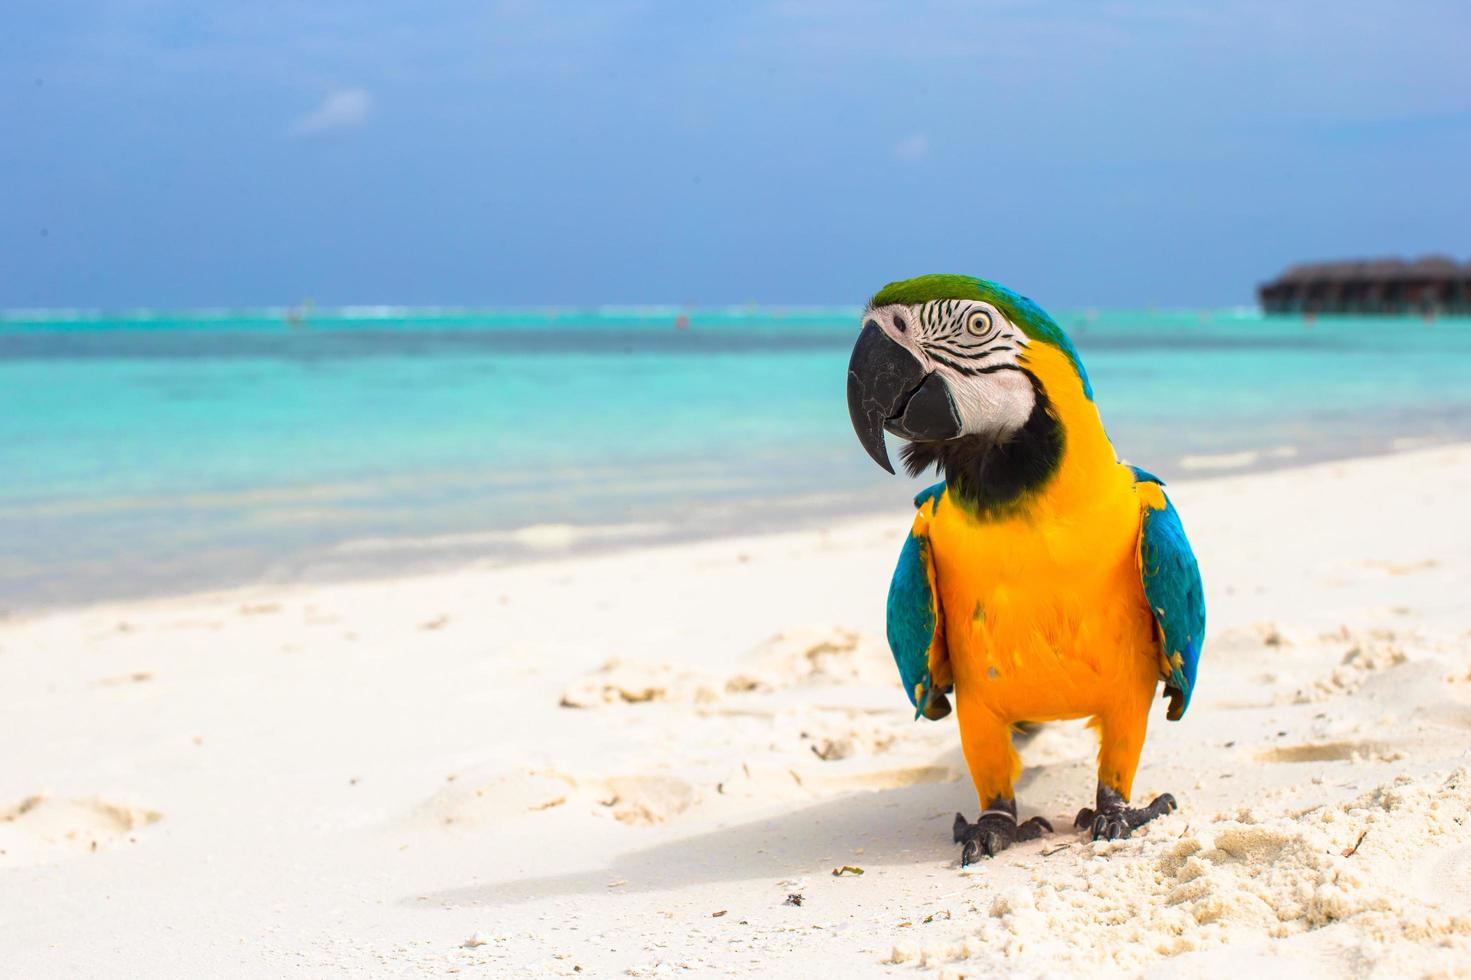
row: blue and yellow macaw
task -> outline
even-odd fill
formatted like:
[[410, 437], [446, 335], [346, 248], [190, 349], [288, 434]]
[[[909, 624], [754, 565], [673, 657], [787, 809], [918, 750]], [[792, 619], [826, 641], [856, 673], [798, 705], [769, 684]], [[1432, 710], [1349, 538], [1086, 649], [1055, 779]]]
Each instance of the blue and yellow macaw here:
[[934, 464], [945, 478], [915, 498], [917, 514], [891, 583], [887, 609], [889, 641], [909, 698], [919, 714], [934, 720], [948, 715], [953, 690], [962, 743], [982, 811], [974, 824], [958, 813], [953, 831], [965, 864], [1053, 829], [1041, 816], [1019, 824], [1013, 787], [1021, 766], [1011, 738], [1018, 723], [1089, 717], [1100, 738], [1096, 802], [1076, 819], [1096, 839], [1116, 839], [1176, 806], [1169, 793], [1138, 809], [1127, 807], [1158, 679], [1164, 679], [1171, 721], [1183, 717], [1193, 693], [1206, 620], [1199, 570], [1177, 513], [1154, 475], [1119, 461], [1105, 432], [1081, 358], [1063, 330], [1033, 302], [993, 282], [957, 275], [929, 275], [889, 284], [869, 302], [849, 366], [848, 399], [854, 428], [867, 453], [892, 474], [883, 431], [907, 440], [902, 459], [913, 476]]

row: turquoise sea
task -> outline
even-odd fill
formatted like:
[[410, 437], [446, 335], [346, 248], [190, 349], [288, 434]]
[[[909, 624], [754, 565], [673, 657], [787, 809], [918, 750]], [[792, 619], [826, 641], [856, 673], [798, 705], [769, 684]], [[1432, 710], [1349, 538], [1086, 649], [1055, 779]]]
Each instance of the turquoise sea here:
[[[285, 310], [103, 313], [55, 311], [0, 313], [0, 610], [264, 580], [347, 576], [473, 560], [493, 561], [672, 537], [813, 524], [840, 514], [887, 509], [904, 522], [910, 483], [879, 472], [852, 438], [844, 400], [845, 364], [858, 327], [858, 309], [742, 309], [456, 310], [350, 308], [289, 315]], [[1471, 321], [1266, 318], [1252, 311], [1119, 311], [1063, 311], [1087, 366], [1119, 454], [1169, 479], [1375, 451], [1471, 434]]]

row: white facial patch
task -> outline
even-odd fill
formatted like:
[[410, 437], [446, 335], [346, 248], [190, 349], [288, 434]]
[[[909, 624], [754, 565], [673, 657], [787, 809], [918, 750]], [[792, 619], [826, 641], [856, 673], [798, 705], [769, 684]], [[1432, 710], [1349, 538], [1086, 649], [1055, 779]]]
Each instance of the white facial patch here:
[[1030, 379], [1021, 369], [1020, 358], [1029, 338], [991, 304], [970, 300], [940, 300], [912, 306], [894, 304], [867, 310], [864, 320], [876, 320], [887, 335], [915, 355], [926, 369], [943, 377], [957, 406], [963, 434], [1004, 438], [1024, 426], [1037, 401]]
[[969, 435], [989, 434], [1001, 438], [1011, 435], [1024, 426], [1035, 405], [1035, 393], [1029, 378], [1019, 371], [1004, 371], [975, 378], [954, 376], [943, 365], [936, 370], [945, 375], [955, 401], [962, 425], [962, 434]]

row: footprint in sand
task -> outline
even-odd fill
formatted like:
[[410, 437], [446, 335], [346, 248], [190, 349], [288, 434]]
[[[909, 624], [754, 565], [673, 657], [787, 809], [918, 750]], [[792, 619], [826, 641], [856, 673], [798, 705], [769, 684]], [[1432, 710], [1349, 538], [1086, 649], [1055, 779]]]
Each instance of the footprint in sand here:
[[854, 773], [820, 780], [817, 788], [831, 792], [854, 790], [866, 790], [871, 791], [895, 789], [934, 783], [959, 781], [960, 774], [948, 766], [938, 765], [917, 765]]
[[943, 765], [912, 765], [873, 769], [836, 762], [801, 768], [778, 764], [743, 764], [715, 786], [717, 795], [748, 800], [757, 800], [767, 804], [778, 802], [798, 802], [850, 793], [883, 791], [936, 783], [956, 782], [962, 777], [954, 768]]
[[857, 632], [839, 627], [808, 627], [777, 634], [766, 641], [750, 655], [751, 671], [733, 676], [727, 682], [727, 689], [782, 689], [805, 683], [820, 682], [845, 684], [890, 683], [894, 669], [886, 651]]
[[1431, 558], [1414, 561], [1400, 562], [1377, 560], [1364, 561], [1364, 566], [1378, 570], [1389, 576], [1401, 577], [1435, 569], [1440, 566], [1440, 561]]
[[1341, 741], [1310, 743], [1275, 747], [1256, 754], [1257, 761], [1269, 763], [1308, 763], [1350, 761], [1396, 761], [1405, 757], [1402, 753], [1394, 750], [1381, 743]]
[[1299, 704], [1313, 703], [1358, 691], [1372, 675], [1398, 667], [1409, 660], [1398, 635], [1392, 631], [1376, 629], [1363, 634], [1353, 633], [1344, 629], [1340, 633], [1324, 635], [1323, 640], [1345, 642], [1349, 644], [1337, 667], [1331, 673], [1296, 691], [1286, 701]]
[[42, 863], [71, 855], [80, 855], [96, 851], [162, 819], [162, 814], [149, 809], [114, 803], [98, 798], [75, 800], [57, 800], [41, 795], [35, 795], [0, 809], [0, 865]]
[[796, 630], [771, 637], [748, 656], [749, 668], [722, 679], [702, 676], [671, 665], [610, 659], [592, 674], [565, 689], [559, 704], [567, 708], [593, 708], [611, 705], [671, 701], [709, 704], [726, 696], [779, 691], [805, 684], [889, 684], [893, 670], [884, 651], [855, 632], [841, 628], [829, 627]]
[[585, 813], [606, 814], [623, 823], [636, 826], [659, 825], [686, 811], [698, 801], [699, 795], [693, 783], [669, 775], [635, 775], [600, 778], [579, 778], [550, 768], [498, 774], [482, 778], [458, 778], [452, 785], [434, 796], [411, 819], [415, 822], [427, 821], [441, 827], [466, 829], [493, 828], [504, 822], [505, 818], [577, 807]]
[[125, 674], [115, 675], [102, 678], [95, 682], [97, 686], [103, 686], [112, 687], [146, 683], [153, 680], [154, 676], [152, 672], [140, 670]]
[[640, 775], [636, 776], [615, 777], [602, 781], [602, 795], [598, 803], [608, 808], [614, 818], [622, 823], [637, 826], [646, 826], [664, 823], [687, 810], [698, 800], [694, 786], [680, 778], [661, 775]]
[[614, 704], [640, 704], [658, 701], [682, 701], [707, 702], [716, 700], [719, 695], [712, 683], [666, 664], [648, 664], [615, 659], [606, 662], [592, 675], [566, 688], [560, 700], [560, 706], [567, 708], [591, 708]]

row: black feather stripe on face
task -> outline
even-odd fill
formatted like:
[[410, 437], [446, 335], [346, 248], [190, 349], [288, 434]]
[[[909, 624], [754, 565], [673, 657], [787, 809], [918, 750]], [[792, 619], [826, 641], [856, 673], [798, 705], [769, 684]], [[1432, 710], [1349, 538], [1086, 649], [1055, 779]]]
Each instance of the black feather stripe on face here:
[[972, 435], [946, 441], [907, 443], [900, 452], [908, 474], [916, 477], [932, 466], [937, 467], [957, 501], [980, 516], [991, 518], [1007, 516], [1025, 504], [1026, 497], [1046, 485], [1058, 468], [1065, 446], [1065, 434], [1038, 380], [1026, 371], [1035, 393], [1035, 403], [1026, 424], [1008, 436]]
[[1006, 353], [1019, 354], [1022, 341], [1018, 334], [1005, 328], [995, 314], [988, 313], [992, 318], [986, 331], [978, 336], [970, 333], [967, 325], [968, 319], [978, 311], [975, 303], [952, 301], [926, 303], [918, 308], [916, 318], [920, 328], [915, 338], [920, 346], [937, 360], [958, 367], [936, 354], [941, 353], [950, 355], [952, 359], [967, 362], [983, 359], [990, 355]]

